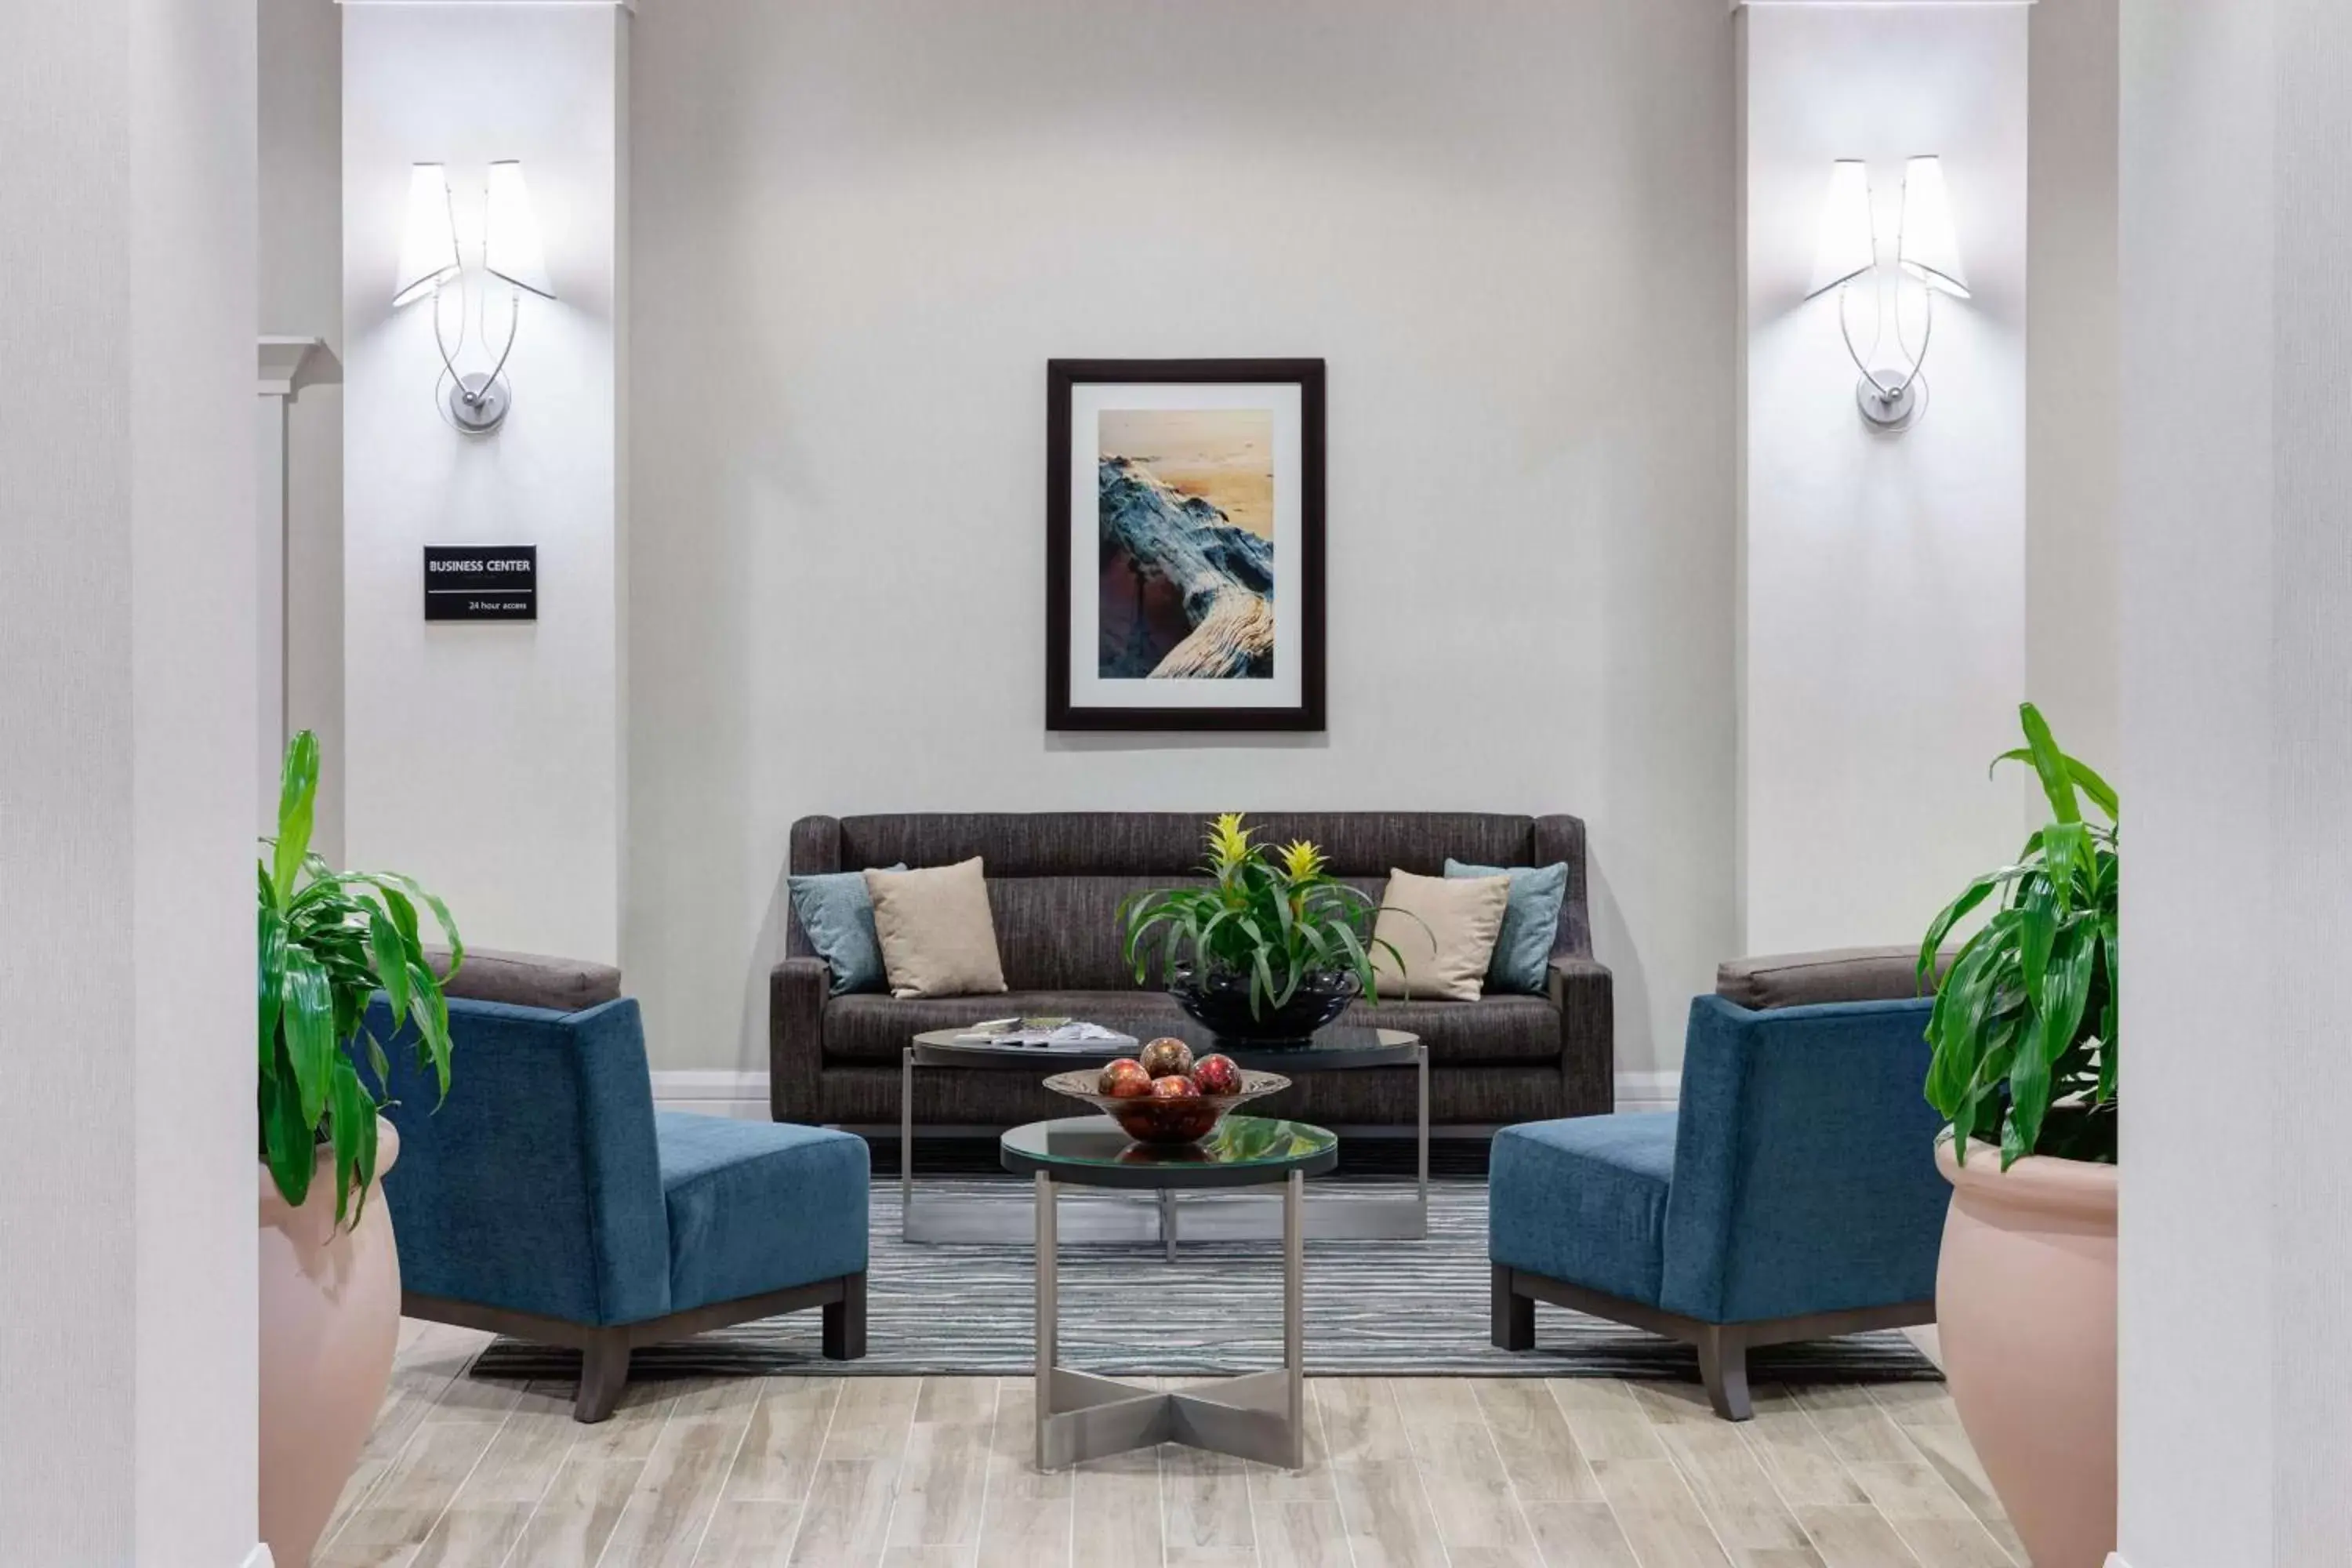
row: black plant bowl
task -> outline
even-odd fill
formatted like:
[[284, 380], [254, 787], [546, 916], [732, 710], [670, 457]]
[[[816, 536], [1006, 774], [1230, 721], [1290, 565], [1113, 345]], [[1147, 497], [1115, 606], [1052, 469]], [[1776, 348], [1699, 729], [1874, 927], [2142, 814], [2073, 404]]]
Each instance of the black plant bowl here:
[[1304, 1045], [1313, 1035], [1336, 1020], [1360, 993], [1357, 976], [1346, 971], [1324, 972], [1303, 978], [1289, 1001], [1277, 1007], [1269, 1000], [1253, 1013], [1247, 978], [1220, 972], [1201, 975], [1181, 969], [1168, 989], [1187, 1014], [1218, 1037], [1261, 1046]]

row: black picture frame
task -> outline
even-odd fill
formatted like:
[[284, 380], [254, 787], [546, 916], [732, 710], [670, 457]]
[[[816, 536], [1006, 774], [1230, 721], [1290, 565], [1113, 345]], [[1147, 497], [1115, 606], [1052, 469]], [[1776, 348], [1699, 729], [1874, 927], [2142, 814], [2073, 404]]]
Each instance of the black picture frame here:
[[[1117, 360], [1055, 359], [1047, 364], [1045, 724], [1050, 731], [1209, 732], [1254, 731], [1319, 732], [1326, 729], [1325, 362], [1318, 358]], [[1091, 383], [1251, 384], [1297, 384], [1301, 412], [1299, 558], [1294, 575], [1300, 599], [1300, 685], [1296, 704], [1179, 709], [1080, 706], [1072, 702], [1072, 553], [1071, 478], [1074, 392]], [[1278, 580], [1287, 593], [1293, 571], [1285, 564]]]

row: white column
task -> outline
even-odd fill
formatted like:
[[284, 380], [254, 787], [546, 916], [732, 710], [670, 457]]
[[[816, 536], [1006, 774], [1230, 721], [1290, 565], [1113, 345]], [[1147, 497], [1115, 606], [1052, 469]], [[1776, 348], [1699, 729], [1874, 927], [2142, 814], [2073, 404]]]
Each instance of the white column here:
[[2352, 1563], [2352, 1380], [2342, 1348], [2352, 1296], [2352, 1172], [2342, 1152], [2343, 1108], [2352, 1093], [2339, 981], [2352, 931], [2352, 308], [2341, 283], [2352, 263], [2351, 101], [2352, 12], [2336, 0], [2133, 0], [2124, 8], [2122, 115], [2124, 792], [2131, 866], [2126, 882], [2121, 1275], [2121, 1558], [2132, 1568], [2220, 1568]]
[[[609, 961], [618, 957], [622, 738], [622, 348], [625, 336], [622, 213], [627, 13], [614, 5], [403, 5], [370, 0], [343, 6], [345, 554], [346, 858], [352, 865], [409, 871], [446, 896], [469, 942]], [[391, 307], [412, 163], [446, 164], [468, 266], [477, 263], [487, 164], [506, 158], [523, 162], [557, 299], [527, 298], [507, 375], [514, 397], [502, 429], [469, 437], [443, 420], [430, 301]], [[424, 623], [421, 552], [433, 544], [536, 545], [540, 616], [535, 623]], [[478, 318], [467, 320], [467, 369], [487, 367]], [[507, 294], [501, 286], [489, 307], [491, 342], [503, 341]]]
[[0, 1037], [11, 1079], [0, 1123], [0, 1555], [24, 1564], [241, 1563], [256, 1545], [256, 1209], [252, 791], [256, 732], [254, 394], [256, 234], [255, 27], [252, 0], [85, 0], [80, 5], [0, 6]]
[[323, 339], [264, 335], [257, 340], [257, 389], [260, 398], [257, 469], [258, 584], [258, 795], [261, 832], [275, 832], [283, 748], [289, 737], [289, 522], [290, 509], [289, 418], [291, 405], [304, 386], [334, 380], [338, 366]]
[[[2025, 368], [2028, 8], [1991, 4], [1777, 5], [1742, 9], [1742, 272], [1741, 896], [1745, 949], [1755, 952], [1910, 941], [1970, 875], [2015, 853], [2022, 785], [1985, 780], [1987, 759], [2015, 742], [2025, 679]], [[1940, 155], [1973, 299], [1937, 301], [1925, 416], [1905, 434], [1877, 434], [1860, 418], [1834, 293], [1806, 300], [1832, 161], [1867, 160], [1890, 262], [1906, 158]], [[1853, 328], [1866, 346], [1873, 311], [1858, 296]]]

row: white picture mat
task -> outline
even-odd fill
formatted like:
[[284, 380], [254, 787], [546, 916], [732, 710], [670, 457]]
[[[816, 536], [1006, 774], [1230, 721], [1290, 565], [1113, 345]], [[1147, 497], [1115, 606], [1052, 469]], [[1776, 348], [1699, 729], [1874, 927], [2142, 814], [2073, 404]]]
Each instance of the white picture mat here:
[[[1070, 458], [1070, 696], [1072, 708], [1279, 709], [1301, 706], [1305, 652], [1302, 593], [1304, 563], [1302, 486], [1304, 469], [1302, 388], [1297, 383], [1076, 383], [1072, 389]], [[1268, 679], [1107, 679], [1098, 674], [1100, 616], [1099, 416], [1107, 410], [1269, 409], [1273, 416], [1274, 500], [1273, 507], [1276, 642], [1275, 675]]]

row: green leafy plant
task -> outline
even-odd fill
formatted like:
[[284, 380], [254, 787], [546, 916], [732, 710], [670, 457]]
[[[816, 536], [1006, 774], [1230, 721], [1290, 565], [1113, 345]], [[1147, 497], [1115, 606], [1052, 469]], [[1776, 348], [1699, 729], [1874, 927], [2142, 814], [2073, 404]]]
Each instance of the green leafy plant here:
[[320, 753], [314, 734], [305, 730], [289, 742], [283, 767], [277, 833], [258, 863], [258, 1105], [261, 1156], [285, 1200], [299, 1206], [308, 1195], [319, 1147], [331, 1145], [336, 1179], [336, 1220], [355, 1224], [376, 1170], [377, 1110], [389, 1102], [384, 1047], [370, 1032], [364, 1040], [368, 1084], [355, 1058], [372, 995], [380, 989], [389, 1000], [394, 1027], [415, 1021], [420, 1062], [433, 1072], [442, 1096], [448, 1090], [451, 1054], [446, 999], [420, 943], [417, 902], [428, 906], [450, 950], [452, 972], [463, 962], [463, 946], [446, 907], [406, 876], [338, 871], [310, 851]]
[[[1958, 923], [1990, 900], [1995, 912], [1958, 950], [1937, 989], [1927, 1035], [1933, 1051], [1926, 1098], [1948, 1118], [1962, 1161], [1973, 1139], [1997, 1143], [2003, 1169], [2032, 1152], [2112, 1164], [2116, 1157], [2119, 864], [2116, 793], [2095, 771], [2060, 750], [2040, 711], [2029, 702], [2020, 709], [2027, 744], [1995, 760], [2031, 763], [2051, 805], [2052, 820], [2029, 837], [2017, 862], [1975, 879], [1933, 921], [1921, 946], [1917, 970], [1922, 985], [1931, 983], [1942, 946]], [[2084, 800], [2106, 820], [2085, 819]]]
[[1253, 838], [1241, 813], [1215, 817], [1206, 834], [1208, 886], [1150, 890], [1122, 901], [1118, 917], [1125, 929], [1125, 955], [1140, 983], [1148, 979], [1155, 952], [1167, 984], [1187, 966], [1245, 980], [1253, 1015], [1288, 1004], [1303, 984], [1319, 977], [1352, 974], [1363, 996], [1374, 998], [1373, 949], [1384, 950], [1401, 971], [1403, 963], [1392, 946], [1372, 936], [1379, 908], [1372, 897], [1330, 875], [1319, 848], [1301, 839], [1282, 848], [1278, 864]]

